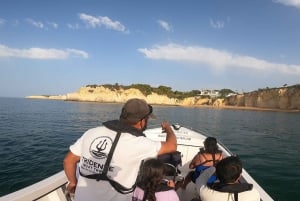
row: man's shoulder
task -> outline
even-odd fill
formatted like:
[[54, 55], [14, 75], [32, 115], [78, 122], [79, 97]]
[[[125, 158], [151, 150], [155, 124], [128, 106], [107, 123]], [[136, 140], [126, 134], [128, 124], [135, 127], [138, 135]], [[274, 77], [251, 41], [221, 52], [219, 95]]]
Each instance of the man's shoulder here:
[[113, 131], [104, 126], [97, 126], [99, 127], [94, 127], [87, 130], [86, 133], [97, 132], [102, 132], [113, 133], [111, 132], [115, 133], [115, 131]]
[[[100, 127], [96, 127], [88, 129], [84, 134], [85, 137], [92, 137], [99, 136], [97, 137], [103, 136], [112, 137], [116, 136], [117, 132], [117, 131], [111, 129], [106, 127], [107, 126], [98, 126]], [[154, 141], [146, 137], [141, 135], [139, 136], [134, 135], [130, 132], [122, 132], [121, 135], [121, 139], [128, 139], [135, 140], [141, 142], [151, 142]]]
[[109, 129], [104, 126], [98, 126], [100, 127], [96, 127], [88, 129], [83, 135], [82, 137], [85, 139], [90, 138], [94, 138], [98, 136], [98, 137], [103, 136], [107, 136], [111, 137], [115, 136], [116, 132]]

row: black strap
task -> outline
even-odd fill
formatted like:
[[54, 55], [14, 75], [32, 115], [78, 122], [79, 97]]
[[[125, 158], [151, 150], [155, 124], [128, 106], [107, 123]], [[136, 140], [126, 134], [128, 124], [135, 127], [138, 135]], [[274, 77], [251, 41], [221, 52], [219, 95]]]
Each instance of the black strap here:
[[226, 184], [219, 183], [215, 183], [208, 186], [214, 190], [221, 192], [235, 193], [236, 192], [238, 193], [246, 191], [252, 190], [253, 186], [253, 184], [245, 183]]
[[238, 201], [238, 193], [236, 191], [234, 194], [234, 200], [237, 201]]
[[126, 194], [130, 193], [134, 191], [136, 184], [137, 180], [131, 188], [127, 188], [122, 185], [119, 183], [111, 179], [107, 176], [108, 171], [112, 158], [115, 149], [120, 137], [121, 133], [124, 132], [129, 133], [137, 137], [144, 136], [143, 132], [140, 131], [119, 121], [120, 120], [111, 120], [113, 121], [108, 121], [103, 123], [104, 126], [108, 128], [117, 132], [116, 136], [109, 152], [106, 161], [104, 165], [103, 171], [99, 174], [85, 175], [81, 173], [80, 168], [79, 171], [80, 175], [87, 178], [92, 179], [96, 179], [96, 181], [103, 180], [108, 181], [113, 188], [118, 192], [122, 194]]
[[79, 171], [80, 175], [87, 178], [92, 179], [96, 179], [96, 181], [103, 180], [105, 180], [109, 182], [112, 187], [118, 192], [122, 194], [127, 194], [133, 192], [134, 188], [135, 190], [136, 182], [131, 188], [127, 188], [123, 186], [119, 183], [111, 179], [107, 176], [108, 171], [112, 158], [114, 151], [121, 135], [121, 133], [122, 132], [118, 131], [115, 138], [108, 155], [102, 172], [99, 174], [85, 175], [81, 173], [80, 168]]
[[209, 162], [212, 162], [214, 160], [207, 160], [203, 162], [196, 166], [201, 166]]
[[216, 166], [216, 163], [220, 161], [221, 160], [216, 160], [215, 155], [216, 157], [216, 153], [213, 153], [212, 155], [213, 159], [212, 160], [208, 160], [205, 156], [203, 153], [205, 153], [206, 152], [199, 152], [200, 155], [202, 155], [202, 154], [204, 155], [203, 156], [206, 160], [198, 165], [197, 166], [203, 165], [209, 162], [213, 162], [213, 166]]
[[240, 193], [246, 191], [252, 190], [253, 186], [252, 184], [245, 183], [227, 184], [215, 183], [208, 186], [214, 190], [221, 192], [233, 193], [234, 195], [234, 200], [237, 201], [238, 201], [238, 193]]
[[100, 172], [102, 173], [97, 175], [99, 175], [96, 179], [96, 181], [99, 181], [102, 177], [103, 179], [104, 174], [107, 178], [107, 174], [108, 172], [109, 166], [111, 162], [114, 151], [119, 140], [121, 133], [122, 132], [117, 132], [117, 134], [115, 138], [109, 153], [102, 172]]
[[116, 146], [121, 134], [121, 132], [118, 132], [111, 147], [110, 152], [109, 152], [102, 172], [98, 174], [85, 175], [79, 170], [80, 175], [87, 178], [92, 179], [96, 179], [96, 181], [103, 180], [108, 180], [107, 174], [112, 157], [114, 151], [116, 147]]
[[137, 137], [143, 136], [146, 137], [144, 133], [141, 131], [133, 127], [121, 122], [118, 120], [112, 120], [104, 122], [103, 121], [103, 125], [111, 130], [118, 132], [128, 133]]

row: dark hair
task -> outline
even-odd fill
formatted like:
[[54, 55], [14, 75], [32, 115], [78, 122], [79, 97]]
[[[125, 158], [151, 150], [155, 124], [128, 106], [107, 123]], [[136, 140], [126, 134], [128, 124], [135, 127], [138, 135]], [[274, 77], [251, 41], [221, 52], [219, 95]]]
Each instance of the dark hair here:
[[145, 161], [142, 167], [140, 184], [139, 182], [138, 186], [141, 186], [144, 191], [144, 195], [147, 201], [156, 201], [155, 193], [157, 188], [161, 182], [165, 173], [165, 170], [163, 162], [155, 158], [153, 158]]
[[230, 156], [221, 160], [216, 166], [216, 175], [219, 179], [221, 184], [222, 183], [225, 184], [235, 182], [239, 177], [242, 172], [242, 164], [239, 158], [235, 156]]
[[207, 137], [204, 142], [204, 144], [205, 150], [203, 150], [207, 153], [214, 154], [219, 152], [217, 144], [217, 142], [216, 138], [212, 137]]

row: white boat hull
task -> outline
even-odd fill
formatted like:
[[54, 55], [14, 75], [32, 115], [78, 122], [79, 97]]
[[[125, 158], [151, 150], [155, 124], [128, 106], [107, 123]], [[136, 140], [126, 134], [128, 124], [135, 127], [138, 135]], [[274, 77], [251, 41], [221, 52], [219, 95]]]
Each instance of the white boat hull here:
[[[46, 201], [71, 201], [71, 198], [67, 194], [65, 188], [67, 181], [64, 171], [62, 171], [54, 175], [28, 187], [2, 197], [0, 197], [0, 201], [29, 201], [33, 200]], [[182, 166], [179, 168], [183, 177], [191, 170], [187, 167], [194, 156], [199, 150], [200, 146], [203, 146], [203, 143], [207, 136], [203, 134], [190, 129], [183, 127], [177, 126], [173, 129], [177, 137], [177, 143], [178, 145], [177, 150], [181, 152], [182, 156]], [[243, 169], [242, 178], [243, 181], [253, 184], [255, 188], [259, 191], [262, 201], [274, 201], [255, 180]], [[190, 183], [185, 190], [179, 188], [177, 191], [181, 201], [189, 201], [193, 198], [198, 196], [194, 183]], [[165, 140], [165, 133], [162, 132], [161, 128], [153, 128], [145, 131], [146, 136], [154, 140], [163, 141]], [[228, 149], [223, 145], [219, 144], [219, 149], [223, 151], [224, 157], [232, 155]]]

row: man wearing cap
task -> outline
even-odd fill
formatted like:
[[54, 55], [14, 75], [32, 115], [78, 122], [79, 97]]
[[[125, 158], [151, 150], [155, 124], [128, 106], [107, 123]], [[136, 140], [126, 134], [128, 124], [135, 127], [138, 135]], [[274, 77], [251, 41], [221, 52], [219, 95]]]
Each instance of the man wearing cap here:
[[[149, 118], [153, 118], [152, 110], [152, 106], [147, 104], [143, 99], [130, 99], [123, 106], [119, 120], [114, 120], [102, 123], [104, 126], [93, 128], [85, 132], [74, 144], [70, 146], [70, 150], [65, 157], [64, 162], [64, 168], [68, 181], [67, 190], [72, 193], [75, 191], [75, 201], [87, 201], [92, 200], [107, 201], [112, 200], [116, 201], [123, 200], [131, 200], [131, 193], [128, 193], [134, 186], [138, 173], [140, 165], [142, 160], [151, 157], [155, 157], [159, 155], [176, 151], [177, 147], [177, 142], [176, 137], [168, 122], [161, 122], [162, 129], [166, 131], [166, 141], [162, 142], [154, 141], [144, 136], [143, 132], [147, 127], [147, 122]], [[77, 178], [76, 176], [77, 162], [79, 173]]]

